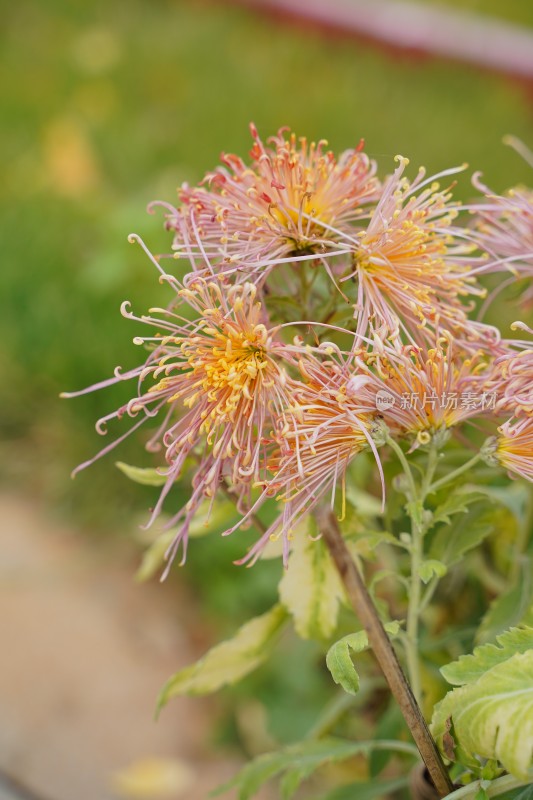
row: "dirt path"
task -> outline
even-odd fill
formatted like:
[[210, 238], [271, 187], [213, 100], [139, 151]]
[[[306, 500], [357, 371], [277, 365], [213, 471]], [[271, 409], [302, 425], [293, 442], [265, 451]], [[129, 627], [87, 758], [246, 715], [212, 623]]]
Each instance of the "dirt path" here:
[[169, 796], [197, 800], [235, 770], [235, 764], [226, 764], [205, 752], [209, 729], [209, 706], [202, 700], [184, 698], [175, 701], [164, 711], [158, 723], [152, 722], [156, 693], [171, 673], [200, 655], [188, 639], [182, 620], [190, 613], [190, 601], [171, 585], [141, 585], [134, 583], [132, 564], [113, 560], [74, 531], [61, 530], [43, 518], [38, 505], [15, 495], [0, 495], [0, 769], [16, 778], [46, 800], [110, 800], [116, 796], [110, 787], [113, 774], [141, 758], [151, 756], [180, 759], [184, 766], [183, 786]]

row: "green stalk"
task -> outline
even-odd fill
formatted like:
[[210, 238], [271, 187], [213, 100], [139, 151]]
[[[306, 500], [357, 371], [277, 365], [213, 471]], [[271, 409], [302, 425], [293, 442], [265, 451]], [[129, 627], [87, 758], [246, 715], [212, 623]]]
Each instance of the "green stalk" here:
[[429, 486], [427, 494], [433, 493], [443, 486], [453, 481], [458, 477], [467, 471], [482, 458], [482, 453], [481, 451], [461, 466]]
[[385, 439], [386, 442], [396, 454], [401, 464], [409, 486], [409, 492], [410, 496], [409, 499], [413, 502], [415, 502], [418, 496], [418, 492], [414, 478], [408, 462], [402, 449], [398, 443], [394, 439], [387, 435]]
[[418, 653], [418, 632], [421, 607], [421, 599], [422, 585], [419, 572], [423, 559], [423, 550], [424, 538], [427, 528], [422, 516], [424, 502], [428, 493], [437, 466], [438, 456], [438, 448], [433, 438], [429, 450], [428, 461], [420, 489], [418, 488], [409, 465], [401, 447], [392, 438], [387, 437], [387, 443], [396, 454], [403, 468], [409, 487], [408, 499], [411, 503], [410, 515], [411, 519], [411, 541], [409, 550], [411, 557], [406, 628], [406, 635], [404, 639], [407, 667], [413, 693], [419, 704], [422, 696], [421, 686], [420, 665]]

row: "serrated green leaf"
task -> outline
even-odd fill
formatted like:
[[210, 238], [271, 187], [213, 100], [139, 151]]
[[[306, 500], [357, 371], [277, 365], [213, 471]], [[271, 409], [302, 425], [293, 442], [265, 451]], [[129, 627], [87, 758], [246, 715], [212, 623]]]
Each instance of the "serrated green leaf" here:
[[138, 484], [154, 486], [163, 486], [166, 482], [168, 477], [166, 474], [162, 474], [159, 469], [151, 468], [143, 468], [130, 465], [123, 462], [116, 462], [116, 465], [123, 474], [131, 480]]
[[419, 577], [425, 585], [435, 576], [440, 578], [446, 574], [447, 568], [445, 564], [435, 559], [429, 559], [422, 562], [418, 570]]
[[456, 661], [442, 667], [440, 671], [449, 684], [462, 685], [472, 683], [497, 664], [503, 662], [517, 653], [523, 653], [533, 649], [533, 628], [528, 627], [513, 628], [496, 637], [497, 644], [490, 643], [475, 647], [473, 654], [463, 655]]
[[476, 636], [476, 641], [481, 643], [492, 640], [500, 633], [505, 630], [518, 625], [523, 621], [527, 621], [533, 602], [533, 564], [531, 558], [523, 557], [521, 564], [520, 577], [509, 590], [503, 593], [493, 601], [482, 620]]
[[312, 517], [309, 522], [295, 531], [288, 565], [279, 584], [279, 592], [280, 600], [292, 615], [296, 632], [303, 638], [327, 638], [331, 636], [336, 627], [340, 601], [344, 594], [340, 578], [325, 544], [322, 539], [315, 540], [310, 536], [317, 533], [311, 526], [315, 524]]
[[478, 763], [476, 757], [497, 759], [507, 771], [518, 778], [527, 779], [533, 759], [533, 649], [523, 653], [518, 653], [493, 667], [474, 682], [453, 690], [435, 707], [431, 729], [440, 746], [446, 729], [446, 721], [452, 717], [454, 735], [462, 749], [471, 758], [473, 763]]
[[477, 489], [467, 488], [463, 489], [457, 488], [452, 492], [448, 492], [446, 498], [433, 512], [432, 525], [443, 522], [448, 524], [452, 523], [450, 517], [459, 513], [467, 513], [470, 507], [473, 503], [486, 498], [485, 494]]
[[228, 684], [233, 684], [254, 670], [266, 660], [276, 641], [287, 618], [286, 610], [281, 605], [276, 605], [266, 613], [247, 622], [239, 629], [234, 637], [217, 645], [210, 650], [197, 662], [177, 672], [163, 687], [158, 700], [158, 709], [162, 708], [172, 697], [185, 694], [196, 695], [211, 693]]
[[429, 550], [429, 557], [445, 564], [449, 567], [461, 560], [465, 553], [477, 546], [492, 532], [494, 526], [483, 510], [475, 512], [471, 509], [469, 513], [464, 515], [452, 525], [443, 525], [439, 527], [433, 536]]
[[[335, 682], [341, 686], [347, 692], [355, 695], [359, 689], [359, 676], [354, 666], [350, 653], [359, 654], [369, 647], [368, 636], [365, 629], [344, 637], [331, 646], [326, 656], [326, 664]], [[394, 636], [398, 634], [401, 625], [396, 621], [384, 624], [385, 629], [390, 636]]]
[[[375, 747], [394, 747], [395, 742], [351, 741], [330, 737], [317, 740], [311, 739], [287, 746], [275, 752], [261, 755], [246, 765], [240, 772], [224, 785], [215, 790], [212, 794], [217, 795], [236, 788], [238, 800], [249, 800], [260, 788], [265, 783], [279, 774], [286, 773], [282, 783], [282, 800], [289, 800], [302, 781], [309, 777], [323, 765], [347, 759], [357, 755], [369, 755]], [[387, 782], [373, 784], [382, 791], [386, 790]], [[358, 783], [357, 786], [370, 791], [370, 784]], [[376, 797], [376, 794], [361, 794], [362, 798]], [[405, 785], [405, 779], [401, 779], [401, 785]]]
[[[216, 790], [214, 794], [219, 794], [233, 788], [237, 789], [239, 800], [249, 800], [260, 788], [265, 782], [287, 770], [291, 770], [295, 776], [297, 770], [301, 780], [310, 775], [323, 764], [346, 759], [358, 754], [365, 754], [369, 752], [369, 743], [353, 742], [328, 737], [320, 740], [310, 740], [287, 746], [275, 752], [261, 755], [246, 765], [234, 778]], [[284, 798], [289, 798], [299, 785], [295, 777], [286, 784]]]

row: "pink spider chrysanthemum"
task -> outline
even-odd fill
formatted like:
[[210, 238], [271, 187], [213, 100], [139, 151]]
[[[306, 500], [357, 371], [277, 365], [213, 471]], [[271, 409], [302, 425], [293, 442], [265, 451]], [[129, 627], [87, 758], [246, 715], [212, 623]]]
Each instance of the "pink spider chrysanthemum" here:
[[521, 476], [528, 480], [533, 482], [533, 418], [528, 416], [518, 420], [511, 419], [499, 428], [495, 441], [495, 447], [491, 459], [505, 468], [513, 475]]
[[[175, 231], [174, 249], [178, 255], [204, 255], [213, 262], [221, 264], [216, 272], [254, 274], [259, 280], [265, 276], [272, 265], [281, 260], [294, 261], [348, 252], [343, 234], [351, 235], [351, 226], [366, 216], [365, 207], [378, 198], [379, 182], [375, 176], [376, 166], [362, 151], [362, 144], [355, 149], [345, 151], [337, 160], [323, 139], [316, 144], [283, 129], [265, 145], [252, 124], [251, 129], [254, 140], [250, 166], [235, 154], [222, 156], [223, 166], [208, 174], [202, 186], [194, 188], [184, 185], [180, 191], [181, 207], [167, 216], [167, 226]], [[203, 269], [206, 265], [201, 261], [198, 268]]]
[[285, 563], [288, 557], [292, 531], [305, 515], [312, 511], [316, 504], [329, 495], [332, 508], [335, 503], [337, 492], [341, 494], [341, 515], [344, 515], [346, 472], [354, 457], [369, 446], [373, 451], [381, 474], [381, 465], [374, 439], [379, 440], [379, 422], [375, 405], [359, 400], [358, 389], [369, 379], [365, 376], [354, 375], [346, 364], [323, 361], [308, 355], [300, 360], [301, 380], [290, 379], [291, 413], [276, 435], [280, 450], [275, 451], [269, 462], [269, 467], [274, 477], [264, 483], [265, 494], [276, 494], [284, 509], [260, 539], [239, 563], [254, 563], [270, 539], [282, 537]]
[[383, 346], [382, 350], [366, 357], [364, 366], [372, 373], [372, 378], [362, 388], [362, 396], [370, 403], [374, 394], [374, 402], [394, 436], [405, 437], [415, 437], [415, 446], [428, 443], [432, 435], [443, 432], [472, 417], [492, 413], [496, 397], [485, 389], [484, 378], [490, 364], [484, 353], [466, 354], [456, 348], [450, 335], [441, 335], [432, 347], [404, 345], [397, 341]]
[[496, 395], [496, 410], [501, 413], [510, 414], [514, 417], [522, 417], [526, 415], [533, 415], [533, 349], [525, 343], [519, 343], [524, 349], [517, 351], [510, 351], [496, 358], [488, 380], [485, 387]]
[[[179, 315], [176, 310], [152, 309], [158, 317], [143, 317], [139, 320], [157, 328], [156, 336], [135, 339], [137, 344], [145, 344], [153, 349], [143, 366], [108, 381], [104, 385], [124, 379], [138, 378], [138, 392], [127, 404], [99, 422], [97, 428], [103, 434], [107, 420], [125, 415], [141, 417], [132, 430], [152, 417], [162, 416], [163, 420], [147, 447], [154, 449], [165, 447], [166, 468], [161, 470], [167, 479], [150, 521], [156, 518], [168, 493], [182, 470], [185, 460], [198, 445], [203, 445], [190, 500], [169, 522], [168, 527], [180, 523], [177, 535], [169, 551], [170, 560], [181, 542], [185, 556], [189, 523], [204, 497], [214, 497], [221, 481], [226, 481], [242, 509], [246, 507], [253, 484], [264, 478], [267, 458], [274, 428], [284, 416], [289, 403], [286, 386], [287, 378], [283, 362], [291, 350], [275, 340], [273, 332], [269, 330], [263, 306], [257, 299], [257, 288], [251, 282], [224, 289], [217, 283], [197, 278], [177, 292], [184, 304], [199, 316], [191, 321]], [[101, 451], [96, 458], [106, 453], [122, 440], [124, 436]], [[96, 459], [92, 459], [78, 467], [78, 472]], [[124, 316], [136, 319], [125, 307]], [[84, 391], [100, 388], [101, 384]]]
[[394, 332], [399, 326], [410, 332], [420, 331], [431, 338], [436, 329], [459, 332], [468, 338], [479, 339], [475, 326], [468, 320], [467, 313], [472, 309], [472, 301], [465, 307], [461, 301], [466, 297], [484, 296], [485, 291], [476, 281], [472, 271], [474, 260], [471, 255], [475, 247], [466, 237], [464, 230], [452, 225], [459, 212], [458, 205], [450, 202], [450, 190], [440, 190], [436, 179], [462, 171], [463, 167], [451, 169], [427, 179], [422, 168], [412, 183], [403, 174], [409, 160], [398, 156], [399, 165], [384, 185], [380, 198], [365, 229], [358, 234], [352, 249], [352, 269], [342, 279], [343, 285], [350, 280], [356, 281], [357, 293], [355, 306], [358, 333], [363, 334], [370, 330], [386, 330]]
[[[501, 286], [510, 285], [517, 276], [533, 280], [533, 190], [523, 187], [518, 187], [511, 189], [501, 196], [492, 193], [479, 179], [477, 174], [473, 180], [475, 187], [486, 195], [485, 202], [471, 206], [476, 215], [474, 234], [480, 248], [486, 251], [491, 259], [486, 270], [491, 272], [502, 271], [510, 272], [513, 276]], [[533, 283], [529, 283], [519, 299], [520, 304], [527, 308], [533, 304]]]

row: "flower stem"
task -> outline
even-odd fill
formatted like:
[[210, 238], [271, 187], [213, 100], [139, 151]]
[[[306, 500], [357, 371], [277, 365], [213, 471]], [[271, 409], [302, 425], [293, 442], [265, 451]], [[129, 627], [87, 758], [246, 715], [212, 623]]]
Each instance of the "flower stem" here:
[[410, 466], [400, 445], [391, 437], [387, 436], [386, 438], [386, 442], [396, 454], [404, 471], [404, 473], [408, 482], [410, 498], [411, 501], [415, 502], [418, 494], [417, 489]]
[[433, 493], [446, 484], [451, 482], [469, 469], [482, 458], [481, 452], [475, 455], [461, 466], [429, 486], [428, 493]]
[[415, 698], [402, 670], [394, 650], [379, 618], [377, 611], [341, 534], [335, 514], [330, 507], [320, 507], [316, 514], [319, 528], [345, 587], [348, 597], [368, 636], [368, 640], [408, 726], [431, 778], [440, 797], [444, 797], [453, 791], [453, 786]]
[[427, 525], [422, 514], [424, 502], [428, 493], [437, 466], [438, 456], [438, 449], [435, 439], [431, 441], [425, 473], [419, 489], [413, 475], [412, 471], [400, 445], [390, 437], [386, 438], [387, 443], [396, 454], [406, 476], [407, 486], [406, 495], [411, 504], [408, 509], [411, 520], [411, 539], [409, 550], [411, 558], [406, 629], [404, 644], [408, 671], [413, 693], [418, 703], [420, 703], [422, 694], [418, 648], [418, 633], [421, 604], [421, 586], [420, 569], [423, 559], [424, 536], [427, 530]]

